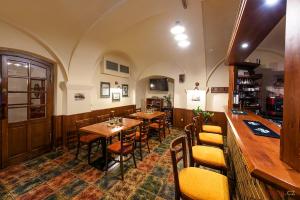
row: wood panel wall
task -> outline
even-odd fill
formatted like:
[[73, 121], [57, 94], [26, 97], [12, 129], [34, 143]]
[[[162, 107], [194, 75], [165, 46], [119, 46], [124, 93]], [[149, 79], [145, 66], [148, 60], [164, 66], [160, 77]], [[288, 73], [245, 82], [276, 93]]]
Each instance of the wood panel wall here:
[[86, 118], [97, 118], [95, 117], [101, 115], [105, 114], [109, 114], [112, 110], [113, 111], [115, 112], [115, 116], [120, 116], [124, 114], [126, 110], [133, 109], [137, 108], [136, 107], [135, 105], [129, 105], [127, 106], [117, 107], [106, 109], [97, 110], [89, 112], [77, 114], [70, 115], [56, 116], [53, 117], [53, 134], [54, 140], [53, 140], [55, 148], [56, 147], [63, 145], [64, 147], [68, 147], [73, 144], [76, 140], [76, 130], [75, 121], [78, 120]]
[[285, 58], [284, 97], [283, 128], [281, 138], [281, 159], [295, 169], [295, 170], [300, 171], [300, 86], [300, 59], [299, 55], [300, 49], [300, 28], [299, 24], [300, 12], [299, 13], [300, 5], [300, 0], [287, 0], [286, 23], [286, 29], [285, 52]]
[[[181, 129], [183, 129], [187, 124], [192, 123], [193, 114], [192, 110], [179, 108], [174, 108], [173, 113], [173, 123], [174, 127]], [[214, 115], [212, 118], [212, 122], [222, 127], [222, 130], [224, 130], [224, 133], [227, 133], [227, 120], [224, 112], [215, 112], [211, 111], [215, 114]]]

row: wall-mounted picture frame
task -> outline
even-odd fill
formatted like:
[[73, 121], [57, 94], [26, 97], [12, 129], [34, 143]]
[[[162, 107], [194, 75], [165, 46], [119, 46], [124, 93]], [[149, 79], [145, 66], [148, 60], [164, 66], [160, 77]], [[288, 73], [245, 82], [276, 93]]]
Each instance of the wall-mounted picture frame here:
[[110, 82], [100, 82], [100, 97], [103, 98], [110, 98]]
[[122, 84], [122, 97], [128, 97], [129, 95], [129, 88], [128, 84]]
[[120, 101], [120, 93], [116, 92], [115, 92], [113, 93], [112, 94], [112, 100], [113, 102]]

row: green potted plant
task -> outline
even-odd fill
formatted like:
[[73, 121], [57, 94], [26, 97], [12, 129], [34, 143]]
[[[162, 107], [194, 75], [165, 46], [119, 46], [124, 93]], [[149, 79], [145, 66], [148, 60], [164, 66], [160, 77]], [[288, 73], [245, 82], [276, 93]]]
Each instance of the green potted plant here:
[[164, 100], [167, 104], [167, 107], [170, 108], [172, 107], [171, 97], [170, 93], [168, 96], [163, 96]]
[[196, 109], [193, 109], [193, 113], [196, 117], [197, 116], [201, 114], [203, 118], [205, 123], [207, 123], [214, 115], [214, 113], [206, 111], [203, 111], [200, 107], [199, 105]]

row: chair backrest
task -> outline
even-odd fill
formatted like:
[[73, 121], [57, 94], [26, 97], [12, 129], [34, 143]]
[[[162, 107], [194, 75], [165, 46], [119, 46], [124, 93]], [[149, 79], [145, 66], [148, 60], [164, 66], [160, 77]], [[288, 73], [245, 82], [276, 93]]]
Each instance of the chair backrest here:
[[144, 136], [148, 137], [149, 129], [149, 123], [145, 121], [144, 122], [140, 124], [139, 128], [140, 134], [140, 141]]
[[186, 136], [180, 136], [172, 141], [170, 145], [170, 150], [172, 161], [173, 170], [175, 186], [176, 195], [176, 199], [180, 199], [180, 191], [178, 173], [178, 164], [182, 159], [183, 161], [183, 166], [184, 168], [188, 167], [187, 151], [186, 144], [187, 139]]
[[195, 116], [197, 117], [193, 117], [193, 125], [194, 135], [196, 135], [197, 144], [200, 145], [200, 140], [198, 134], [200, 134], [202, 131], [203, 133], [202, 128], [202, 124], [200, 120], [200, 116]]
[[132, 146], [132, 147], [134, 151], [134, 146], [136, 134], [136, 127], [130, 129], [128, 129], [121, 132], [121, 150], [122, 152], [129, 147]]
[[82, 133], [78, 130], [81, 128], [95, 123], [95, 120], [92, 118], [88, 118], [84, 119], [78, 120], [75, 121], [77, 136], [79, 138], [81, 134]]
[[193, 166], [194, 162], [192, 152], [192, 147], [196, 145], [195, 142], [195, 130], [194, 125], [195, 124], [191, 123], [187, 125], [186, 125], [184, 129], [187, 137], [189, 153], [190, 165]]
[[99, 123], [107, 121], [110, 119], [110, 114], [102, 114], [104, 115], [97, 116], [97, 122]]
[[159, 115], [158, 120], [159, 128], [164, 128], [165, 127], [166, 119], [166, 114], [164, 114], [160, 116]]

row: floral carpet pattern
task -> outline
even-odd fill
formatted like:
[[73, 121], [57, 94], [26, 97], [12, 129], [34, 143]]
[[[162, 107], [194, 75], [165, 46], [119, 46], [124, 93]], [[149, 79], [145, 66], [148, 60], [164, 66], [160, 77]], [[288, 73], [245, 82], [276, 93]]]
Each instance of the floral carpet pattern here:
[[[78, 159], [75, 159], [75, 149], [65, 152], [61, 150], [48, 153], [34, 159], [21, 164], [12, 166], [0, 171], [0, 199], [35, 200], [47, 199], [48, 200], [64, 200], [71, 199], [78, 200], [111, 199], [116, 200], [120, 199], [141, 200], [165, 200], [174, 199], [174, 188], [172, 166], [169, 150], [169, 145], [172, 140], [183, 133], [183, 132], [176, 129], [172, 129], [170, 134], [160, 143], [154, 138], [149, 140], [151, 153], [147, 153], [147, 148], [143, 148], [143, 161], [140, 161], [139, 151], [136, 151], [137, 168], [135, 168], [132, 160], [128, 161], [124, 163], [125, 172], [124, 181], [121, 181], [120, 170], [118, 165], [112, 167], [107, 173], [88, 165], [87, 161], [86, 150], [82, 150]], [[96, 153], [91, 157], [98, 157]]]

